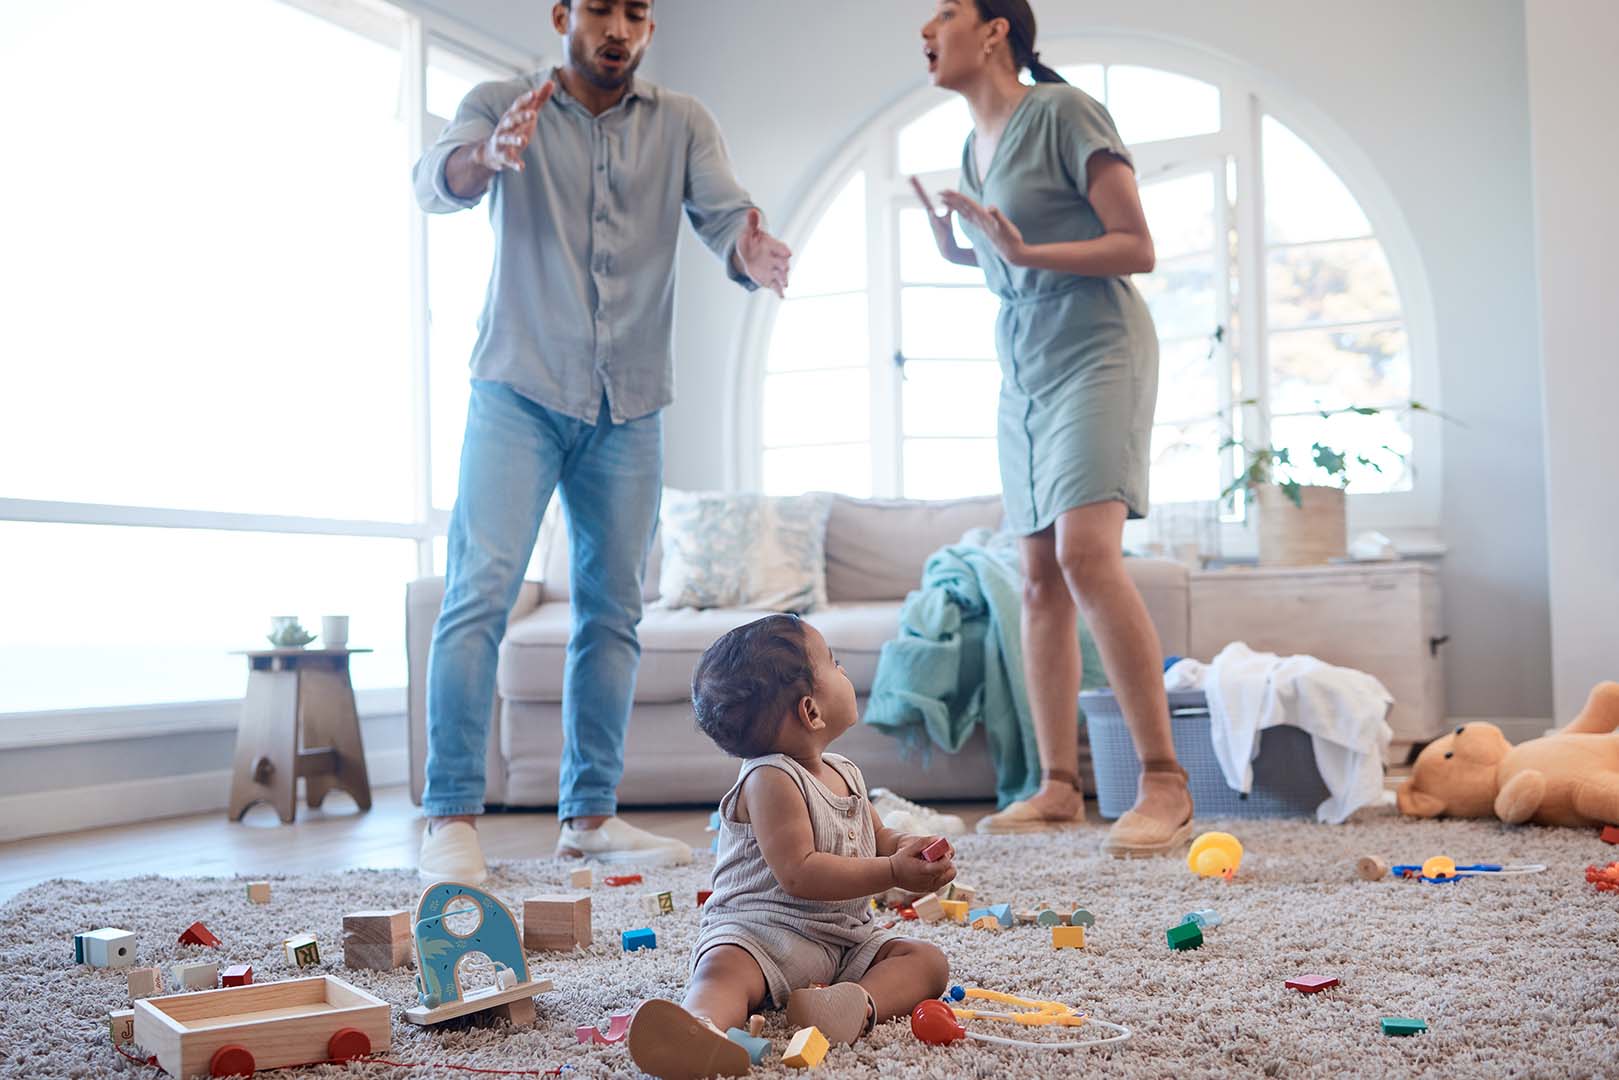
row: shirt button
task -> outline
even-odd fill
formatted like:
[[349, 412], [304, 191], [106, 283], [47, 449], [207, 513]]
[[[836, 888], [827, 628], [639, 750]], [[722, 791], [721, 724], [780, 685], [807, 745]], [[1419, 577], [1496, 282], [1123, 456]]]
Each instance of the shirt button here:
[[848, 837], [851, 841], [856, 839], [856, 831], [852, 829], [848, 831]]
[[606, 167], [604, 163], [597, 164], [597, 172], [604, 172]]

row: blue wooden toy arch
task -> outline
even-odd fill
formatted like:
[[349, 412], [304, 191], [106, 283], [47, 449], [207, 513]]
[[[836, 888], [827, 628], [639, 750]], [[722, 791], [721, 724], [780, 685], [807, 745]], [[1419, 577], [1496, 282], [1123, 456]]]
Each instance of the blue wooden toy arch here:
[[[414, 920], [414, 938], [418, 969], [417, 982], [419, 1003], [429, 1008], [464, 1000], [458, 966], [469, 954], [482, 953], [495, 963], [511, 969], [519, 983], [527, 983], [530, 977], [516, 919], [501, 901], [477, 887], [457, 882], [439, 882], [426, 889], [420, 899]], [[479, 918], [477, 926], [466, 934], [457, 934], [446, 925], [447, 908], [460, 897], [472, 903]]]

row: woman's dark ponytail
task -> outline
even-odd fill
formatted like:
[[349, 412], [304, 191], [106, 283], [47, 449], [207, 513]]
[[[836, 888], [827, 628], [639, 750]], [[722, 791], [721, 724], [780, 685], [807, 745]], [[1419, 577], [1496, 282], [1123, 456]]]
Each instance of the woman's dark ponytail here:
[[1037, 25], [1029, 0], [975, 0], [982, 21], [988, 22], [998, 18], [1007, 20], [1010, 28], [1008, 38], [1015, 64], [1021, 69], [1026, 67], [1036, 83], [1066, 83], [1065, 79], [1053, 69], [1042, 62], [1035, 48]]

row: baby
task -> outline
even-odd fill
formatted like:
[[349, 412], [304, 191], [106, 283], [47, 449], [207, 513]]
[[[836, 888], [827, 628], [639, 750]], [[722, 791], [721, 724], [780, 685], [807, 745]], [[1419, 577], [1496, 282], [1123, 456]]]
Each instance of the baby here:
[[748, 1073], [747, 1050], [724, 1035], [765, 1004], [785, 1008], [794, 1029], [814, 1025], [834, 1044], [851, 1044], [883, 1020], [908, 1014], [918, 1002], [945, 992], [949, 962], [936, 946], [877, 928], [869, 898], [893, 888], [919, 893], [936, 891], [954, 878], [953, 851], [931, 863], [920, 852], [937, 838], [903, 835], [885, 828], [868, 800], [865, 782], [857, 766], [826, 748], [858, 721], [855, 689], [817, 629], [793, 615], [771, 615], [731, 631], [706, 650], [693, 677], [693, 697], [698, 725], [727, 753], [744, 759], [737, 782], [720, 802], [720, 832], [712, 895], [704, 907], [684, 1003], [649, 999], [636, 1010], [629, 1032], [629, 1050], [638, 1067], [665, 1080]]

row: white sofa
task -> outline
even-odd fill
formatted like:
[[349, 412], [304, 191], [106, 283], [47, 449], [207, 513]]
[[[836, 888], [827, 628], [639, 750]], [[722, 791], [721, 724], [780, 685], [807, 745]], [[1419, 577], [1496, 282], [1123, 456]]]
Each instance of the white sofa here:
[[[1002, 512], [999, 496], [946, 502], [862, 500], [838, 496], [831, 511], [826, 538], [828, 606], [807, 614], [838, 654], [865, 705], [883, 642], [895, 637], [902, 601], [918, 585], [927, 555], [975, 527], [997, 527]], [[726, 631], [764, 613], [737, 609], [665, 609], [655, 606], [660, 559], [656, 543], [643, 590], [648, 604], [638, 635], [643, 649], [619, 795], [623, 805], [712, 804], [734, 781], [738, 765], [695, 727], [689, 700], [691, 675], [703, 650]], [[541, 538], [542, 580], [525, 582], [501, 644], [488, 761], [487, 803], [511, 808], [555, 806], [561, 734], [561, 687], [570, 618], [567, 544], [550, 521]], [[995, 776], [981, 732], [956, 755], [935, 751], [927, 761], [898, 740], [861, 725], [840, 739], [836, 748], [859, 764], [872, 785], [887, 785], [915, 799], [993, 799]], [[443, 578], [426, 578], [408, 586], [409, 734], [413, 799], [420, 803], [423, 783], [426, 663], [432, 630], [443, 598]], [[1186, 655], [1190, 638], [1189, 576], [1181, 564], [1155, 559], [1130, 559], [1127, 564], [1145, 599], [1167, 655]], [[1088, 747], [1082, 738], [1082, 760], [1088, 762]]]

